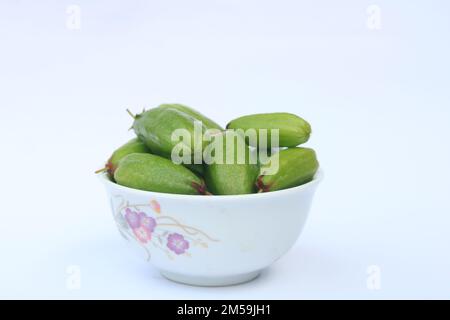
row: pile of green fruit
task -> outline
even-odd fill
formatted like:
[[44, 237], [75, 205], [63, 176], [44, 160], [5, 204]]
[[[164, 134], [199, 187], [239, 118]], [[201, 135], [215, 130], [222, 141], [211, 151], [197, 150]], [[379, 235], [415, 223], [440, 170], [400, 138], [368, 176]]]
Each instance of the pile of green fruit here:
[[[286, 113], [272, 113], [243, 116], [228, 123], [225, 130], [220, 125], [193, 109], [179, 104], [164, 104], [157, 107], [132, 116], [134, 120], [132, 127], [137, 137], [117, 149], [108, 160], [104, 168], [96, 172], [107, 171], [112, 181], [127, 187], [149, 191], [178, 194], [235, 195], [274, 191], [298, 186], [312, 180], [319, 166], [314, 149], [297, 147], [309, 140], [311, 129], [309, 123], [294, 114]], [[272, 153], [265, 164], [250, 162], [248, 155], [260, 145], [241, 137], [247, 149], [244, 161], [231, 163], [175, 164], [171, 159], [171, 153], [177, 143], [172, 140], [174, 130], [182, 128], [192, 133], [192, 143], [186, 145], [190, 148], [197, 143], [204, 150], [210, 142], [198, 137], [194, 134], [194, 123], [201, 122], [203, 132], [214, 128], [225, 141], [230, 138], [229, 129], [240, 129], [245, 131], [249, 129], [260, 130], [265, 129], [270, 133], [271, 129], [279, 129], [279, 149], [274, 151], [269, 143], [268, 147]], [[264, 174], [264, 166], [270, 166], [272, 161], [277, 161], [278, 171], [274, 174]], [[230, 146], [224, 143], [224, 153]]]

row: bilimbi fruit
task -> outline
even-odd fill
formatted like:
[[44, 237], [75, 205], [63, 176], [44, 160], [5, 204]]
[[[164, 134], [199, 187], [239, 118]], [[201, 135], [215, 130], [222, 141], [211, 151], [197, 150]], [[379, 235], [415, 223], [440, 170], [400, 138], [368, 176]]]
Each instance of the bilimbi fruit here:
[[[157, 107], [133, 116], [134, 120], [132, 127], [138, 138], [145, 143], [152, 152], [163, 157], [170, 159], [172, 155], [172, 151], [180, 143], [184, 146], [191, 156], [191, 163], [194, 163], [194, 153], [198, 152], [201, 161], [201, 152], [206, 147], [207, 141], [203, 141], [203, 135], [207, 130], [212, 129], [219, 131], [223, 130], [218, 124], [191, 108], [177, 104], [164, 104]], [[189, 141], [173, 141], [172, 136], [175, 131], [183, 128], [188, 133]], [[199, 135], [194, 132], [196, 122], [199, 126]]]
[[230, 121], [225, 130], [218, 124], [192, 108], [179, 104], [163, 104], [135, 115], [128, 111], [134, 119], [132, 127], [137, 137], [131, 140], [116, 150], [108, 160], [104, 168], [96, 172], [107, 171], [111, 180], [120, 185], [141, 190], [165, 193], [195, 195], [199, 194], [236, 195], [275, 191], [299, 186], [313, 180], [319, 166], [314, 149], [297, 147], [310, 139], [311, 127], [307, 121], [296, 115], [282, 112], [247, 115]]
[[247, 138], [247, 142], [253, 147], [260, 147], [259, 132], [263, 129], [267, 130], [267, 148], [272, 148], [271, 141], [272, 137], [271, 134], [273, 129], [278, 129], [279, 139], [279, 143], [277, 147], [295, 147], [308, 141], [311, 133], [311, 126], [307, 121], [296, 115], [289, 113], [265, 113], [263, 114], [256, 114], [244, 116], [235, 119], [228, 123], [227, 129], [239, 129], [246, 131], [249, 129], [254, 129], [257, 133], [257, 139], [253, 140]]
[[208, 194], [206, 187], [202, 179], [185, 167], [180, 165], [174, 164], [172, 161], [156, 155], [140, 153], [132, 153], [121, 159], [114, 174], [115, 181], [120, 185], [141, 190], [158, 192], [176, 194], [186, 194], [190, 195], [203, 194]]
[[[282, 150], [270, 157], [267, 165], [262, 166], [261, 170], [261, 174], [256, 181], [256, 186], [259, 192], [266, 192], [286, 189], [304, 184], [312, 180], [318, 169], [319, 166], [314, 149], [298, 147], [299, 148], [291, 148]], [[277, 166], [270, 161], [278, 161], [278, 170], [275, 174], [265, 175], [265, 167]]]
[[223, 142], [218, 144], [223, 148], [216, 150], [211, 155], [221, 162], [218, 162], [205, 165], [205, 172], [204, 176], [209, 191], [216, 195], [228, 195], [247, 194], [255, 192], [255, 180], [259, 172], [256, 156], [253, 162], [251, 156], [251, 151], [245, 142], [242, 136], [231, 131], [225, 131], [212, 137], [212, 140], [219, 139]]

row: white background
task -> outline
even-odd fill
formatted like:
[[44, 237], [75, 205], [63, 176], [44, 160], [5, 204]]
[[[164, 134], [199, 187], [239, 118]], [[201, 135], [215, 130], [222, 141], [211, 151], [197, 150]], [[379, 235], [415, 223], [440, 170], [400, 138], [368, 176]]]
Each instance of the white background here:
[[[450, 298], [450, 88], [449, 1], [383, 1], [347, 0], [293, 1], [230, 0], [108, 1], [4, 1], [0, 5], [0, 137], [1, 141], [0, 176], [0, 298], [193, 298], [225, 299], [332, 298]], [[294, 248], [252, 283], [224, 288], [197, 288], [169, 282], [132, 252], [121, 239], [112, 221], [105, 192], [93, 173], [116, 147], [132, 137], [126, 106], [136, 111], [165, 102], [178, 102], [192, 106], [222, 124], [237, 116], [259, 112], [288, 111], [306, 118], [313, 125], [313, 135], [308, 145], [316, 149], [326, 177], [318, 190], [307, 226]], [[368, 7], [373, 3], [381, 9], [381, 29], [368, 28]], [[80, 29], [74, 29], [66, 9], [72, 3], [81, 9]], [[371, 266], [379, 267], [381, 284], [377, 291], [367, 284]], [[67, 285], [72, 264], [82, 272], [78, 290]]]

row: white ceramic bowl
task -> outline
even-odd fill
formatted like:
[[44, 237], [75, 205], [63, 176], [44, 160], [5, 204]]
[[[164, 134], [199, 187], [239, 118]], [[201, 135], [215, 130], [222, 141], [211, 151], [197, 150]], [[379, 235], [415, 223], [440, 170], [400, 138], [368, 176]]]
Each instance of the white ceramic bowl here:
[[115, 221], [123, 237], [141, 248], [143, 254], [166, 278], [186, 284], [208, 286], [218, 286], [235, 284], [251, 280], [289, 250], [296, 241], [300, 234], [307, 218], [316, 188], [323, 174], [319, 171], [314, 180], [301, 186], [274, 192], [247, 195], [225, 196], [213, 196], [181, 195], [142, 191], [121, 186], [110, 181], [106, 174], [99, 175], [107, 191]]

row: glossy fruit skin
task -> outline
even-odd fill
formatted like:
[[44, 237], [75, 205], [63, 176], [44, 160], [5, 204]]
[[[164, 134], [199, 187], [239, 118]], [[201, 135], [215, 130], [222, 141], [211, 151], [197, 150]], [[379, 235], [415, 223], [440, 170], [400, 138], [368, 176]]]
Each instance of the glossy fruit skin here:
[[[270, 129], [279, 129], [279, 147], [295, 147], [308, 141], [311, 133], [311, 126], [307, 121], [296, 115], [289, 113], [266, 113], [262, 114], [254, 114], [240, 117], [229, 122], [226, 127], [228, 129], [241, 129], [245, 131], [249, 129], [255, 129], [258, 133], [259, 138], [259, 130], [264, 129], [268, 129], [267, 147], [271, 148], [271, 142]], [[247, 139], [247, 143], [254, 147], [258, 147], [258, 146]]]
[[106, 168], [109, 174], [113, 176], [119, 162], [123, 158], [127, 155], [133, 153], [149, 153], [150, 151], [148, 147], [140, 140], [138, 138], [134, 138], [129, 141], [114, 151], [109, 159], [106, 164]]
[[[253, 164], [250, 160], [250, 150], [245, 144], [242, 137], [238, 135], [235, 139], [242, 139], [242, 144], [245, 148], [245, 162], [241, 164], [237, 163], [237, 152], [238, 144], [234, 145], [234, 164], [227, 164], [225, 157], [222, 164], [217, 163], [205, 165], [205, 170], [204, 177], [209, 191], [215, 195], [234, 195], [256, 193], [255, 180], [259, 173], [259, 166], [257, 163]], [[226, 131], [221, 133], [224, 142], [224, 156], [226, 153], [227, 147], [226, 140], [232, 138], [229, 131]]]
[[[278, 172], [272, 175], [264, 175], [264, 165], [261, 170], [261, 174], [258, 178], [256, 184], [259, 192], [267, 192], [285, 189], [295, 187], [306, 183], [312, 180], [319, 167], [319, 164], [314, 150], [310, 148], [303, 148], [299, 147], [281, 150], [278, 154], [279, 160], [279, 167]], [[269, 161], [276, 161], [275, 155], [272, 155]]]
[[175, 164], [169, 160], [159, 156], [151, 154], [138, 153], [134, 153], [126, 156], [121, 160], [114, 174], [115, 181], [120, 185], [141, 190], [158, 192], [176, 194], [188, 194], [192, 195], [205, 193], [204, 182], [196, 175], [188, 169], [183, 166]]
[[172, 149], [180, 142], [171, 140], [172, 134], [176, 129], [185, 129], [191, 134], [191, 145], [189, 146], [193, 156], [195, 145], [205, 147], [207, 143], [203, 141], [202, 137], [194, 137], [194, 121], [202, 121], [202, 133], [209, 129], [223, 130], [219, 125], [199, 113], [193, 109], [179, 104], [164, 104], [157, 107], [146, 111], [135, 116], [135, 120], [132, 127], [137, 135], [150, 149], [152, 153], [171, 159]]

